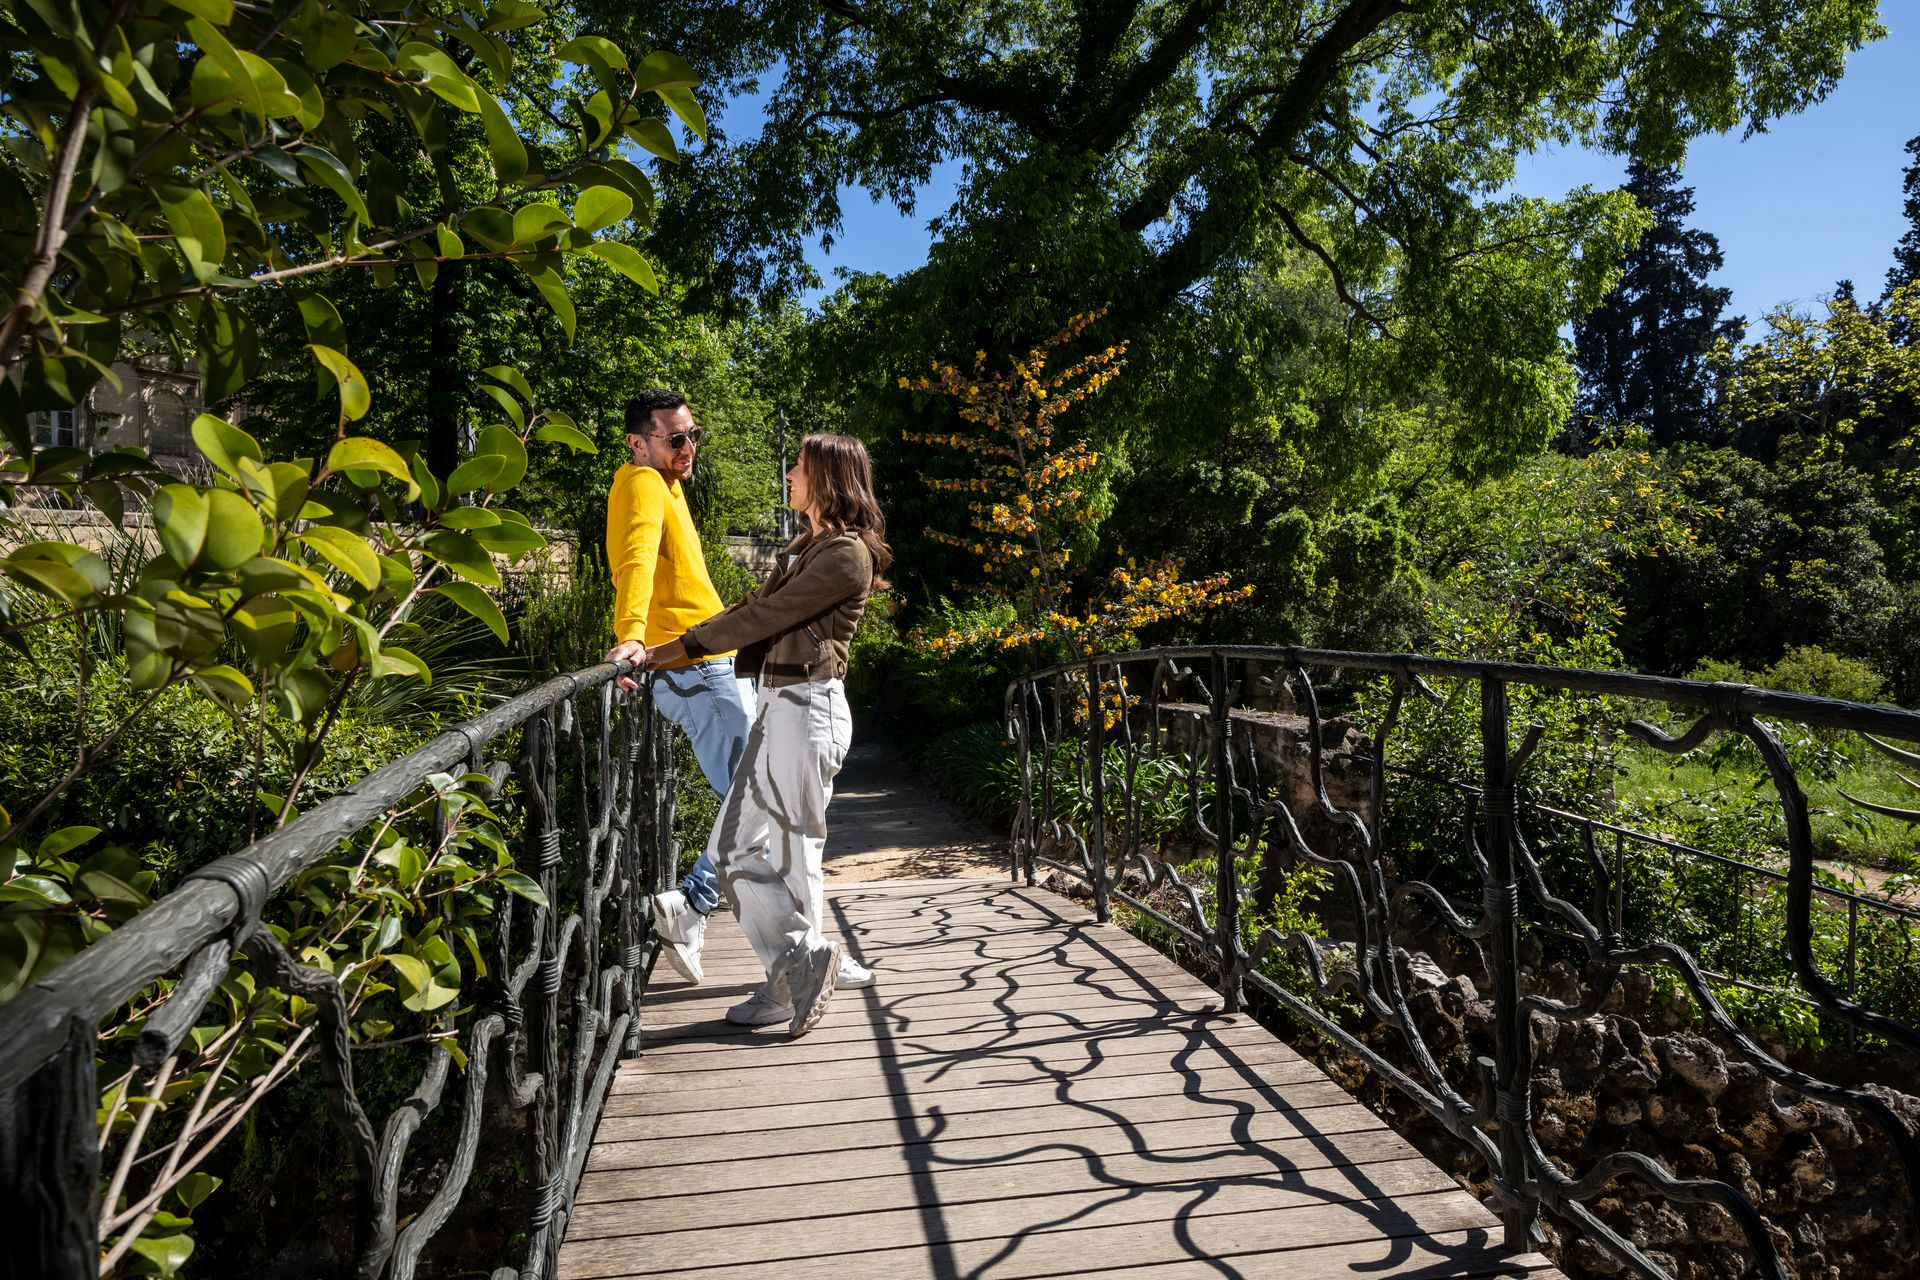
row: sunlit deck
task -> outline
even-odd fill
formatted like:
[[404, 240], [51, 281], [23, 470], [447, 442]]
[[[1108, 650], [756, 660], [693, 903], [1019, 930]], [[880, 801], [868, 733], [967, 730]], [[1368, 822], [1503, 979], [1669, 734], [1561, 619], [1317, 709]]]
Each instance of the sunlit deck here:
[[851, 1279], [1078, 1276], [1411, 1277], [1558, 1276], [1539, 1255], [1505, 1256], [1493, 1215], [1319, 1071], [1246, 1016], [1219, 1016], [1217, 995], [1159, 953], [1059, 896], [991, 880], [907, 880], [829, 887], [828, 915], [857, 955], [881, 972], [874, 988], [839, 993], [823, 1025], [797, 1042], [781, 1028], [729, 1028], [721, 1016], [761, 975], [732, 919], [716, 917], [703, 987], [657, 982], [647, 1000], [645, 1053], [619, 1067], [559, 1259], [563, 1278], [746, 1276]]

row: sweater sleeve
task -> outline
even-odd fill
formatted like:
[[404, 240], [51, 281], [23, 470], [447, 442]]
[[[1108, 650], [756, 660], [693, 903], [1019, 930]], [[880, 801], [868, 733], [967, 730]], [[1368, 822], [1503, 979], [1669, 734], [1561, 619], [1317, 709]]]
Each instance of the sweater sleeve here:
[[872, 578], [872, 560], [864, 545], [856, 539], [837, 539], [811, 556], [775, 591], [742, 602], [688, 630], [682, 642], [689, 656], [698, 659], [715, 652], [732, 650], [796, 627], [827, 612], [846, 599], [868, 592]]
[[617, 480], [609, 502], [607, 538], [608, 561], [615, 590], [613, 625], [615, 641], [644, 641], [666, 515], [667, 489], [657, 470], [639, 468]]

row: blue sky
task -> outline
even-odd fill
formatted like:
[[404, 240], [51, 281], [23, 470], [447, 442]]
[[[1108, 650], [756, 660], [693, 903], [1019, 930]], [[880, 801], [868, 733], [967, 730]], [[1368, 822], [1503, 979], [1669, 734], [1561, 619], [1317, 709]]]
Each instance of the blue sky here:
[[[1854, 55], [1841, 82], [1824, 102], [1775, 124], [1765, 134], [1707, 137], [1694, 142], [1683, 180], [1696, 191], [1694, 225], [1718, 236], [1727, 263], [1714, 282], [1732, 290], [1732, 310], [1754, 322], [1779, 303], [1815, 304], [1842, 278], [1853, 278], [1863, 297], [1878, 297], [1904, 224], [1900, 186], [1905, 141], [1920, 133], [1920, 4], [1899, 0], [1881, 5], [1890, 36]], [[833, 287], [835, 268], [896, 274], [923, 264], [930, 241], [925, 224], [946, 210], [961, 169], [957, 163], [937, 169], [909, 218], [855, 190], [843, 193], [844, 228], [829, 253], [814, 246], [809, 259]], [[1621, 181], [1624, 165], [1616, 158], [1576, 150], [1535, 154], [1523, 163], [1515, 185], [1523, 193], [1550, 196], [1584, 183], [1606, 188]]]

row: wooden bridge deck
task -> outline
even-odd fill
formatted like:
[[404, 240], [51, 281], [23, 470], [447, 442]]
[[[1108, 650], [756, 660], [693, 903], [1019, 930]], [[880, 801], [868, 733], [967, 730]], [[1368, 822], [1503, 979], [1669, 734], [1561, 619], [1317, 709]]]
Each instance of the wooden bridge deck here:
[[916, 880], [829, 887], [829, 917], [881, 979], [872, 989], [842, 992], [812, 1035], [790, 1042], [783, 1027], [736, 1030], [721, 1017], [761, 976], [741, 934], [725, 914], [715, 917], [703, 987], [657, 984], [648, 1002], [645, 1054], [619, 1068], [559, 1260], [564, 1280], [629, 1277], [885, 1280], [1055, 1276], [1292, 1278], [1558, 1276], [1539, 1255], [1503, 1257], [1496, 1222], [1482, 1206], [1312, 1066], [1246, 1017], [1217, 1016], [1217, 995], [1158, 953], [1063, 898], [996, 880]]

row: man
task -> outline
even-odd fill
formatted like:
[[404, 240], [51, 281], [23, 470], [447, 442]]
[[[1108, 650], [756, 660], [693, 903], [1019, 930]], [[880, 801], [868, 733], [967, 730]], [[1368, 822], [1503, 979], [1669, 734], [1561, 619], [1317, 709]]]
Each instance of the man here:
[[[641, 661], [647, 651], [722, 611], [682, 486], [692, 475], [701, 435], [684, 397], [673, 391], [656, 389], [639, 392], [625, 407], [625, 428], [631, 461], [617, 471], [608, 496], [606, 552], [615, 592], [613, 624], [616, 643], [606, 656], [607, 661]], [[671, 663], [654, 674], [653, 703], [663, 716], [687, 733], [707, 784], [723, 798], [745, 746], [750, 720], [729, 652]], [[700, 956], [709, 915], [721, 898], [718, 879], [704, 851], [678, 889], [655, 896], [655, 918], [670, 964], [691, 983], [703, 979]], [[836, 985], [859, 988], [872, 982], [873, 974], [848, 958], [843, 964]], [[621, 688], [637, 688], [633, 679], [622, 677]]]

